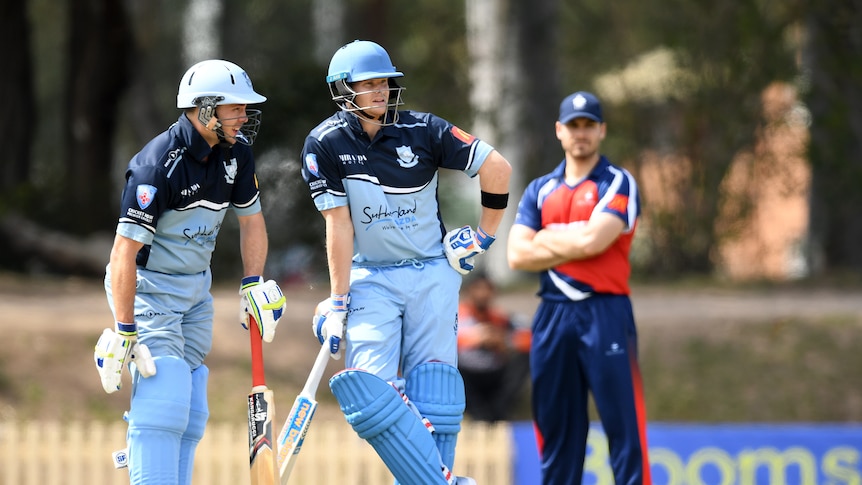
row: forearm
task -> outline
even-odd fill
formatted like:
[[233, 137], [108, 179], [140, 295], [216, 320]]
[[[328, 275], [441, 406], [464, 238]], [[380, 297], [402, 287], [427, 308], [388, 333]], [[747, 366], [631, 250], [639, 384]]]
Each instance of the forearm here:
[[[512, 170], [510, 165], [507, 160], [500, 155], [497, 151], [493, 151], [488, 157], [483, 165], [478, 172], [480, 189], [483, 193], [508, 197], [510, 179]], [[479, 226], [487, 233], [491, 235], [495, 235], [497, 231], [505, 213], [505, 208], [498, 208], [488, 207], [483, 204], [479, 222]]]
[[265, 266], [268, 250], [268, 237], [264, 217], [259, 213], [251, 216], [242, 216], [238, 218], [240, 227], [240, 248], [243, 267], [243, 276], [262, 276]]
[[115, 242], [110, 255], [110, 277], [111, 293], [114, 310], [114, 317], [116, 321], [127, 323], [134, 323], [134, 304], [137, 282], [137, 272], [136, 257], [138, 249], [142, 246], [121, 236], [116, 236]]
[[328, 210], [324, 215], [326, 222], [326, 251], [329, 270], [331, 294], [342, 295], [347, 294], [349, 290], [354, 243], [354, 230], [347, 206]]
[[567, 261], [565, 257], [560, 256], [544, 246], [534, 243], [532, 239], [520, 238], [512, 238], [511, 235], [508, 243], [507, 256], [511, 269], [527, 271], [543, 271], [554, 267]]

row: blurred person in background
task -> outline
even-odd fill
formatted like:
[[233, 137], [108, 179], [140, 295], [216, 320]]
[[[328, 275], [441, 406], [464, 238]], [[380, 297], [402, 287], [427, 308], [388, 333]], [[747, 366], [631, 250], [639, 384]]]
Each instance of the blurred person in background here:
[[497, 286], [486, 273], [478, 273], [469, 277], [462, 290], [458, 314], [458, 367], [464, 379], [466, 396], [466, 414], [474, 420], [492, 422], [512, 419], [517, 410], [529, 376], [529, 353], [531, 334], [527, 323], [496, 304]]
[[647, 485], [651, 483], [646, 433], [646, 416], [642, 382], [638, 359], [637, 333], [630, 296], [630, 248], [640, 214], [640, 202], [636, 181], [628, 171], [613, 164], [598, 151], [607, 131], [599, 99], [590, 92], [578, 91], [562, 100], [555, 128], [565, 159], [551, 172], [530, 182], [522, 195], [508, 241], [507, 256], [511, 269], [539, 272], [541, 300], [532, 323], [533, 337], [531, 351], [532, 407], [540, 452], [543, 485], [578, 485], [582, 480], [589, 425], [588, 399], [591, 392], [608, 441], [610, 460], [616, 485]]
[[128, 466], [131, 485], [190, 485], [196, 447], [202, 438], [209, 415], [207, 399], [208, 368], [204, 361], [212, 346], [214, 312], [210, 261], [227, 211], [235, 213], [239, 226], [240, 250], [244, 273], [240, 286], [240, 323], [249, 329], [248, 314], [256, 317], [250, 331], [260, 332], [264, 341], [271, 342], [286, 300], [275, 281], [262, 278], [269, 245], [251, 146], [258, 132], [260, 111], [246, 107], [267, 100], [255, 91], [245, 70], [230, 62], [216, 59], [203, 61], [189, 68], [179, 83], [176, 107], [183, 110], [176, 122], [144, 146], [128, 163], [116, 233], [104, 282], [109, 305], [115, 321], [114, 330], [106, 328], [96, 346], [94, 357], [104, 390], [110, 394], [120, 389], [123, 367], [128, 366], [133, 380], [126, 440], [129, 448], [115, 459], [118, 466]]

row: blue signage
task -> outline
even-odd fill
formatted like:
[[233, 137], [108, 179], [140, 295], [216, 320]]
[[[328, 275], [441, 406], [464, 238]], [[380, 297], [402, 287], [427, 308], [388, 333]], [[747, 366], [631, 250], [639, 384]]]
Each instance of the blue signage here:
[[[715, 425], [654, 423], [647, 428], [653, 485], [862, 485], [862, 424], [723, 424]], [[540, 483], [540, 466], [532, 422], [519, 422], [512, 425], [516, 454], [514, 475], [516, 485], [536, 485]], [[607, 440], [599, 424], [593, 423], [588, 438], [588, 454], [585, 462], [584, 485], [613, 485], [613, 477], [608, 461]]]

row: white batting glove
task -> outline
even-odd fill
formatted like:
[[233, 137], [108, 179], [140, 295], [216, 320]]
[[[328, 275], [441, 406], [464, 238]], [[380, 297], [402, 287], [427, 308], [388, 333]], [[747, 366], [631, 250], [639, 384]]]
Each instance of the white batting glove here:
[[257, 323], [257, 328], [265, 342], [272, 342], [278, 323], [284, 312], [286, 299], [278, 285], [274, 280], [263, 281], [261, 276], [250, 276], [242, 279], [241, 287], [239, 292], [241, 296], [240, 307], [240, 321], [243, 328], [248, 329], [248, 316], [251, 315]]
[[317, 306], [312, 321], [312, 329], [314, 334], [318, 339], [321, 345], [328, 340], [329, 343], [330, 357], [336, 360], [340, 359], [341, 355], [341, 341], [346, 330], [346, 322], [348, 310], [349, 294], [345, 295], [333, 295], [329, 298], [320, 302]]
[[94, 358], [103, 388], [109, 394], [120, 390], [122, 386], [122, 370], [125, 365], [135, 363], [136, 367], [142, 376], [146, 378], [156, 374], [155, 363], [147, 346], [136, 341], [136, 331], [128, 332], [123, 330], [130, 327], [134, 329], [134, 324], [127, 324], [117, 323], [118, 333], [106, 327], [95, 346]]
[[488, 235], [480, 226], [474, 231], [468, 224], [462, 227], [448, 232], [445, 236], [443, 241], [446, 256], [451, 267], [464, 276], [474, 269], [475, 265], [474, 257], [478, 255], [483, 254], [495, 240], [494, 236]]

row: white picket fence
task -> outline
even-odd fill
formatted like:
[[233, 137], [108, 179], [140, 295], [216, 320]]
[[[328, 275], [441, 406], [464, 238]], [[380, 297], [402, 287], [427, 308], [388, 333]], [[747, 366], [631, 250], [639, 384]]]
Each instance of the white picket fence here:
[[[127, 471], [114, 469], [110, 452], [124, 447], [125, 423], [107, 424], [99, 422], [7, 422], [0, 422], [0, 485], [120, 485], [129, 483]], [[370, 445], [358, 438], [346, 422], [321, 421], [313, 423], [290, 479], [290, 484], [389, 485], [394, 481], [392, 477]], [[513, 446], [509, 426], [505, 424], [490, 425], [465, 421], [458, 443], [455, 466], [456, 474], [472, 476], [482, 485], [510, 485], [512, 481]], [[210, 423], [196, 453], [193, 485], [241, 485], [249, 483], [247, 427], [243, 424]]]

